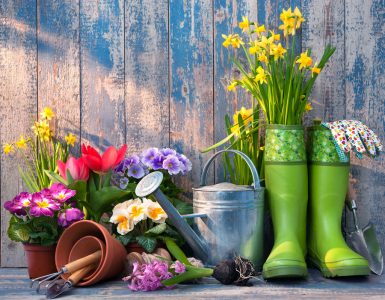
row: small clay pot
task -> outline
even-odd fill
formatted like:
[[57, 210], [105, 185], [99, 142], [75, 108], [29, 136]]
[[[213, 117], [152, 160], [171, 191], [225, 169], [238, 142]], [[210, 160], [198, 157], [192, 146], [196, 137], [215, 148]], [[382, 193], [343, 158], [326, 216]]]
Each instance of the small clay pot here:
[[28, 272], [31, 279], [35, 278], [52, 273], [56, 272], [55, 261], [55, 253], [56, 245], [50, 246], [44, 246], [36, 244], [23, 244], [26, 258], [28, 267]]
[[55, 256], [56, 268], [59, 269], [69, 262], [69, 258], [71, 250], [78, 240], [86, 236], [93, 236], [102, 241], [105, 245], [105, 254], [102, 259], [101, 266], [87, 282], [87, 284], [83, 281], [82, 286], [91, 285], [103, 280], [109, 279], [121, 275], [124, 268], [125, 259], [127, 254], [125, 248], [119, 241], [112, 237], [105, 227], [93, 221], [87, 220], [82, 220], [73, 224], [66, 229], [61, 236], [57, 244], [57, 250]]
[[84, 257], [93, 253], [99, 250], [102, 252], [101, 258], [98, 264], [95, 269], [94, 269], [86, 275], [83, 278], [77, 285], [80, 286], [86, 286], [92, 284], [91, 280], [100, 269], [105, 256], [106, 255], [105, 250], [105, 244], [101, 240], [96, 237], [92, 236], [85, 236], [77, 241], [70, 251], [69, 258], [69, 262], [71, 262]]

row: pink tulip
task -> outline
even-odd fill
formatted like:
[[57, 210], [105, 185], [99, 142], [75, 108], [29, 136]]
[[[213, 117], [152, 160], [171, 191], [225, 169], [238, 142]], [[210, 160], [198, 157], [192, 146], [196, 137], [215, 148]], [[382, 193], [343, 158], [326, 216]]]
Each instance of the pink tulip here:
[[104, 152], [102, 156], [91, 146], [85, 146], [83, 143], [82, 148], [82, 157], [86, 165], [93, 171], [97, 173], [105, 173], [112, 169], [116, 168], [123, 159], [126, 151], [127, 146], [123, 145], [118, 151], [115, 147], [111, 146]]
[[72, 178], [76, 181], [83, 180], [83, 181], [87, 181], [89, 177], [89, 169], [82, 158], [77, 159], [73, 157], [69, 157], [66, 163], [63, 162], [59, 160], [57, 162], [60, 175], [62, 177], [66, 180], [67, 180], [67, 176], [66, 175], [67, 169], [70, 173]]

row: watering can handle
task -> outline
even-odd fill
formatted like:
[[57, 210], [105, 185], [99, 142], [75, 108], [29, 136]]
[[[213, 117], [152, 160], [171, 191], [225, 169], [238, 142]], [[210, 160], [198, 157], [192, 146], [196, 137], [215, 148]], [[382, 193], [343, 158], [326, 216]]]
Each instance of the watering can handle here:
[[260, 188], [260, 183], [258, 173], [253, 163], [249, 157], [247, 155], [240, 151], [236, 150], [221, 150], [214, 154], [207, 162], [203, 169], [201, 178], [200, 182], [200, 186], [205, 186], [207, 177], [208, 169], [210, 165], [218, 155], [222, 153], [229, 152], [240, 155], [247, 164], [252, 174], [253, 180], [253, 184], [254, 188]]

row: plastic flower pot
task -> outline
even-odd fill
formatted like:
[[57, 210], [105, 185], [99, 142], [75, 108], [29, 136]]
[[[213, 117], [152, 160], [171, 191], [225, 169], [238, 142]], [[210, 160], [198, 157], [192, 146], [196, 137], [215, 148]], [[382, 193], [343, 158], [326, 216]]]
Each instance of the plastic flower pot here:
[[103, 263], [104, 258], [106, 253], [105, 244], [103, 241], [96, 237], [92, 236], [85, 236], [76, 242], [72, 248], [69, 255], [69, 262], [71, 262], [91, 254], [99, 250], [103, 253], [98, 264], [95, 269], [85, 276], [77, 285], [80, 286], [85, 286], [93, 284], [92, 280], [100, 269]]
[[55, 251], [56, 245], [50, 246], [44, 246], [36, 244], [23, 244], [27, 263], [29, 276], [31, 279], [35, 278], [52, 273], [56, 272], [55, 261]]
[[121, 274], [124, 268], [124, 264], [126, 255], [126, 250], [120, 242], [111, 236], [107, 229], [101, 225], [93, 221], [83, 220], [73, 224], [64, 231], [58, 242], [55, 257], [56, 266], [58, 270], [63, 266], [69, 262], [71, 250], [80, 239], [86, 236], [92, 236], [97, 238], [105, 244], [105, 254], [102, 259], [100, 268], [85, 282], [80, 285], [91, 285], [101, 281], [115, 277]]

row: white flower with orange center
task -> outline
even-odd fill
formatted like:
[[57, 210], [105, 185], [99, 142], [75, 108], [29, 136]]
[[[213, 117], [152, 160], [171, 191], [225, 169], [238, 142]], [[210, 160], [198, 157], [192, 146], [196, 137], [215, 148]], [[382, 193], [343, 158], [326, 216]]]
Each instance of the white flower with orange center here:
[[119, 209], [115, 209], [116, 208], [115, 206], [114, 212], [110, 219], [111, 224], [112, 223], [117, 224], [117, 230], [119, 234], [124, 235], [133, 230], [134, 226], [133, 222], [128, 213], [127, 210]]
[[143, 205], [145, 206], [146, 214], [153, 222], [158, 223], [164, 223], [167, 218], [167, 215], [163, 209], [158, 203], [145, 198], [143, 198]]
[[134, 225], [143, 220], [147, 219], [147, 216], [145, 212], [145, 207], [142, 202], [139, 198], [135, 199], [134, 199], [131, 204], [127, 209], [128, 213], [134, 224]]

